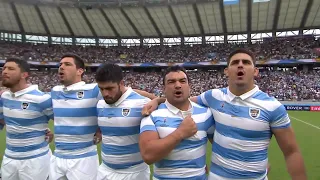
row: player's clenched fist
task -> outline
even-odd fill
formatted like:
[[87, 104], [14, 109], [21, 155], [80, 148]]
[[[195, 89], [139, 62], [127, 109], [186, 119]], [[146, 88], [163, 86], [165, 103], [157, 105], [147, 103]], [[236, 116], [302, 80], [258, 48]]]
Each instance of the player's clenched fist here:
[[180, 135], [182, 138], [183, 139], [193, 136], [198, 130], [196, 124], [191, 116], [192, 115], [190, 115], [186, 117], [182, 122], [177, 130], [178, 130]]

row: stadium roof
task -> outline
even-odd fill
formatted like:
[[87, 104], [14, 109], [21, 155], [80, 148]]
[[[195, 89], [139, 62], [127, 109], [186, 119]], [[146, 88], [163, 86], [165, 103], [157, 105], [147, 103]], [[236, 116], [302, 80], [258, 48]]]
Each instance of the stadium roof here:
[[39, 35], [102, 38], [148, 38], [194, 36], [204, 36], [234, 34], [244, 34], [260, 32], [268, 32], [298, 30], [318, 28], [320, 25], [320, 0], [272, 0], [265, 2], [254, 3], [253, 0], [239, 0], [239, 3], [231, 5], [224, 5], [223, 0], [211, 0], [209, 3], [202, 0], [176, 0], [174, 3], [162, 0], [150, 2], [150, 0], [80, 0], [76, 2], [73, 0], [36, 0], [23, 0], [23, 2], [4, 0], [0, 0], [0, 31], [5, 32]]

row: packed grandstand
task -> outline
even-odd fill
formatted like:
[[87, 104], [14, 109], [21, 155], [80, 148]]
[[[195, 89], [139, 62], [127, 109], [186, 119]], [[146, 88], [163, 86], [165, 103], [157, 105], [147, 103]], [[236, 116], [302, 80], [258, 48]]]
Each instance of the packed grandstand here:
[[[107, 62], [126, 63], [161, 62], [163, 63], [192, 61], [196, 60], [200, 62], [207, 61], [224, 61], [229, 52], [233, 49], [241, 47], [245, 47], [250, 49], [257, 55], [257, 59], [309, 59], [318, 57], [314, 49], [319, 46], [319, 41], [312, 36], [303, 36], [305, 37], [283, 39], [279, 40], [272, 40], [255, 44], [229, 44], [182, 46], [163, 46], [141, 47], [137, 46], [129, 47], [113, 47], [109, 48], [103, 47], [85, 46], [74, 46], [18, 43], [2, 42], [0, 46], [0, 58], [5, 59], [8, 57], [15, 56], [30, 61], [39, 61], [43, 62], [58, 61], [61, 56], [65, 53], [73, 53], [78, 54], [82, 57], [89, 63], [97, 63]], [[297, 100], [303, 100], [320, 101], [320, 70], [311, 68], [307, 71], [291, 68], [287, 69], [269, 68], [262, 68], [259, 76], [256, 81], [260, 89], [275, 97], [280, 100], [286, 101]], [[192, 89], [192, 95], [197, 95], [209, 89], [216, 88], [221, 88], [227, 86], [227, 81], [221, 69], [211, 70], [198, 69], [189, 71]], [[162, 76], [161, 72], [147, 70], [143, 72], [137, 72], [130, 70], [125, 73], [126, 84], [131, 87], [141, 89], [161, 96], [162, 88], [161, 80]], [[30, 83], [39, 84], [40, 89], [44, 91], [49, 91], [54, 85], [59, 84], [55, 69], [50, 71], [33, 72], [30, 79]], [[90, 82], [94, 81], [94, 72], [85, 72], [84, 81]], [[210, 57], [210, 52], [217, 52], [214, 57]]]

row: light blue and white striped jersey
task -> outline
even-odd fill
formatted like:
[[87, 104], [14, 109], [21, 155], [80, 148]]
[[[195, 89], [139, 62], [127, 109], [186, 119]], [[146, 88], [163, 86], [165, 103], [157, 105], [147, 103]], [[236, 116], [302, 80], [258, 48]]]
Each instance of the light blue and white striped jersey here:
[[55, 145], [56, 147], [54, 155], [61, 158], [68, 159], [74, 159], [92, 156], [97, 154], [97, 148], [93, 141], [94, 135], [98, 127], [97, 122], [96, 105], [100, 97], [100, 92], [97, 84], [87, 84], [82, 81], [66, 87], [64, 86], [56, 86], [52, 89], [51, 94], [53, 103], [54, 121]]
[[[144, 163], [141, 156], [139, 148], [139, 138], [140, 124], [143, 117], [141, 113], [143, 106], [151, 100], [142, 96], [135, 92], [129, 87], [124, 94], [120, 98], [116, 103], [112, 104], [107, 104], [104, 100], [100, 100], [97, 105], [98, 121], [99, 126], [102, 133], [102, 147], [101, 145], [102, 152], [101, 154], [103, 163], [108, 167], [115, 170], [124, 170], [128, 173], [135, 168], [135, 172], [143, 170], [147, 168], [147, 164]], [[135, 167], [139, 167], [138, 169]]]
[[208, 106], [211, 110], [215, 119], [215, 125], [216, 129], [214, 137], [214, 142], [212, 147], [211, 168], [210, 170], [209, 179], [229, 180], [238, 179], [262, 180], [266, 179], [268, 159], [268, 148], [272, 134], [272, 129], [287, 128], [290, 126], [290, 120], [284, 106], [274, 98], [270, 97], [256, 86], [254, 89], [238, 97], [232, 94], [228, 88], [216, 89], [207, 91], [198, 96], [198, 103]]
[[48, 144], [45, 140], [46, 128], [48, 128], [48, 122], [52, 117], [52, 101], [50, 95], [42, 92], [39, 90], [37, 85], [32, 85], [17, 92], [13, 93], [9, 90], [4, 92], [1, 96], [0, 107], [0, 119], [4, 119], [6, 126], [6, 145], [5, 156], [10, 158], [19, 160], [28, 159], [39, 157], [47, 154], [49, 150]]
[[206, 179], [205, 169], [206, 163], [206, 150], [208, 138], [212, 139], [214, 130], [214, 120], [210, 109], [201, 106], [195, 103], [191, 102], [191, 107], [189, 111], [181, 111], [167, 101], [159, 105], [158, 109], [151, 113], [152, 114], [142, 120], [141, 125], [140, 133], [147, 131], [154, 131], [158, 132], [160, 138], [164, 138], [176, 130], [186, 116], [191, 115], [197, 126], [198, 132], [193, 136], [181, 141], [167, 157], [155, 163], [154, 170], [154, 177], [161, 180], [164, 179], [177, 179], [200, 180]]

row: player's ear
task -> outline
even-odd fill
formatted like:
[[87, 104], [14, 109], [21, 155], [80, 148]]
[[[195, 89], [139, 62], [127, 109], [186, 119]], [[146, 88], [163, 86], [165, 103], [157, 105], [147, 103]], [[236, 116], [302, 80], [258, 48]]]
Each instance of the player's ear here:
[[228, 69], [227, 66], [224, 70], [224, 74], [228, 77]]
[[254, 73], [254, 77], [258, 77], [259, 71], [260, 70], [256, 67], [255, 66]]
[[119, 83], [119, 85], [124, 86], [124, 80], [121, 80]]
[[80, 76], [84, 73], [84, 69], [80, 68], [78, 69], [77, 70], [79, 76], [80, 74]]
[[23, 79], [27, 79], [29, 77], [29, 73], [27, 72], [23, 72], [22, 71], [21, 76]]

